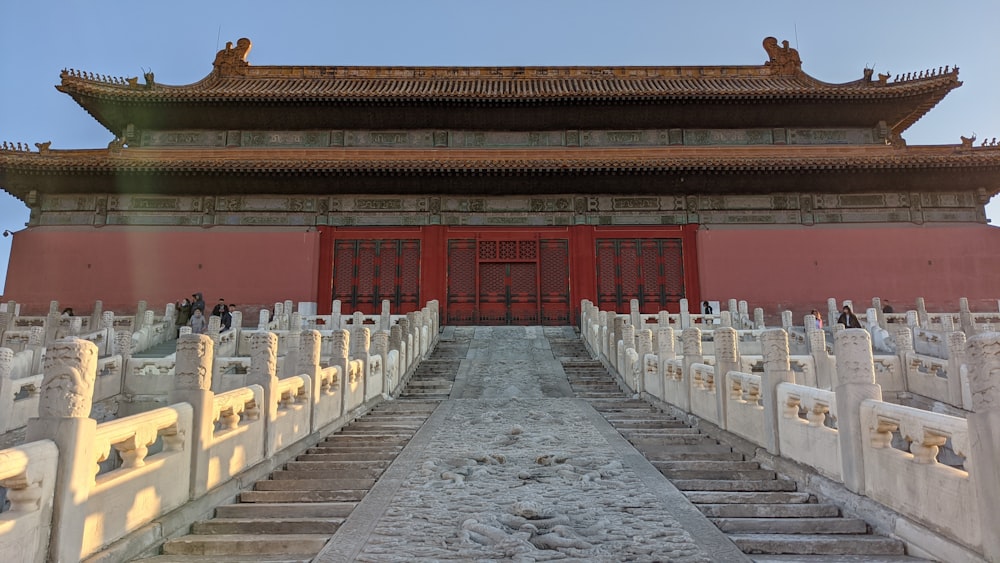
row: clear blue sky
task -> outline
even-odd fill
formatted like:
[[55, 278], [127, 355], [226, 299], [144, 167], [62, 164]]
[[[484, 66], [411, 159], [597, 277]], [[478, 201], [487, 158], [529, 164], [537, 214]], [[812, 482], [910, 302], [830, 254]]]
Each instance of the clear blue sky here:
[[[113, 136], [54, 86], [63, 67], [116, 76], [141, 76], [143, 69], [152, 69], [159, 84], [190, 84], [208, 75], [216, 50], [244, 35], [253, 41], [250, 64], [337, 65], [688, 65], [761, 64], [767, 59], [760, 43], [769, 34], [798, 47], [806, 73], [826, 82], [844, 82], [860, 78], [865, 65], [894, 74], [958, 64], [964, 84], [903, 135], [910, 144], [950, 144], [975, 132], [980, 138], [1000, 136], [1000, 69], [997, 31], [1000, 27], [1000, 2], [986, 0], [950, 3], [925, 0], [895, 1], [628, 1], [553, 0], [377, 1], [188, 1], [157, 2], [108, 0], [102, 2], [5, 0], [0, 8], [0, 140], [30, 143], [52, 140], [52, 149], [105, 147]], [[26, 207], [0, 191], [0, 229], [20, 230], [28, 218]], [[5, 280], [11, 238], [0, 238], [0, 288]], [[986, 212], [1000, 224], [1000, 204], [996, 197]]]

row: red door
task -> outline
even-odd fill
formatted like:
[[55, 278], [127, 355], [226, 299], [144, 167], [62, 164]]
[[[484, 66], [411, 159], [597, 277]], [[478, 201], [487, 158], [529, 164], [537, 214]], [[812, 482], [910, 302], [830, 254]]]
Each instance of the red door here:
[[454, 239], [448, 241], [448, 309], [447, 320], [448, 324], [517, 325], [564, 325], [569, 323], [568, 240], [540, 240], [535, 237], [516, 240], [481, 237], [477, 239]]
[[346, 311], [360, 311], [366, 314], [376, 314], [381, 310], [381, 300], [389, 299], [393, 313], [404, 313], [419, 310], [420, 240], [370, 240], [342, 239], [334, 242], [333, 271], [333, 300], [340, 300]]
[[642, 313], [654, 313], [661, 310], [677, 311], [679, 302], [685, 295], [682, 243], [681, 239], [598, 239], [596, 245], [597, 262], [598, 306], [603, 310], [628, 311], [631, 299], [638, 299]]

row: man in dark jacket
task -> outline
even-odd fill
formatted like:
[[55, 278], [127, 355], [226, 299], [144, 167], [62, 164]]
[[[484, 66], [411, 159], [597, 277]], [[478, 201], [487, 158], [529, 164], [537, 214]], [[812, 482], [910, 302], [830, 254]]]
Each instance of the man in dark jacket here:
[[191, 295], [194, 299], [191, 307], [192, 311], [192, 315], [194, 310], [201, 310], [204, 315], [205, 309], [205, 303], [201, 292], [197, 292]]

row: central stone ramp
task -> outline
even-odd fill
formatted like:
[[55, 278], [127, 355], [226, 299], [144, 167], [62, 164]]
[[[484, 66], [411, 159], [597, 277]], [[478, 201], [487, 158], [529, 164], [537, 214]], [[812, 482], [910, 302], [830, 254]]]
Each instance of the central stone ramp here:
[[560, 559], [582, 561], [750, 561], [585, 401], [575, 397], [557, 356], [564, 353], [550, 342], [576, 338], [572, 328], [510, 327], [453, 328], [455, 338], [473, 334], [467, 357], [461, 362], [451, 397], [434, 412], [314, 561], [540, 561]]

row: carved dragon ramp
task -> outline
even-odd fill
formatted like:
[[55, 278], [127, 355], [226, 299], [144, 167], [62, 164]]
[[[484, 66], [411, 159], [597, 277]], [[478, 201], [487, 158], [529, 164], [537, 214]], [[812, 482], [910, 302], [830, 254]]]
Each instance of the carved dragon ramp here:
[[574, 396], [559, 358], [561, 343], [575, 338], [571, 328], [558, 327], [491, 326], [449, 329], [473, 333], [466, 358], [460, 364], [451, 397], [429, 419], [314, 561], [342, 561], [485, 560], [540, 561], [562, 559], [597, 561], [739, 561], [748, 559], [602, 418], [586, 400]]

